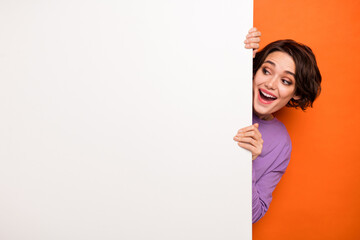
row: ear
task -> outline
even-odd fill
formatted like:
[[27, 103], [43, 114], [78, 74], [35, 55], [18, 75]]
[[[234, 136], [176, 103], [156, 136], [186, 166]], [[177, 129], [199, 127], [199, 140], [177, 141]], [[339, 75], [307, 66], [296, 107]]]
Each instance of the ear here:
[[302, 98], [299, 96], [295, 95], [291, 98], [295, 100], [300, 100]]

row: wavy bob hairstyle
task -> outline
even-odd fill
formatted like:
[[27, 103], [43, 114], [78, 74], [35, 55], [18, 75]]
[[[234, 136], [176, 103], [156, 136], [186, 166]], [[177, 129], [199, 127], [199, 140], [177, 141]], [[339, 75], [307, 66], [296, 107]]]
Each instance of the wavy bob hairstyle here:
[[258, 52], [253, 60], [253, 77], [262, 65], [269, 54], [273, 52], [278, 51], [286, 53], [291, 56], [295, 63], [295, 94], [301, 98], [299, 100], [291, 99], [286, 106], [295, 108], [299, 107], [304, 111], [308, 106], [312, 107], [313, 103], [320, 93], [321, 91], [321, 82], [322, 78], [319, 70], [317, 64], [316, 59], [311, 49], [307, 46], [303, 44], [297, 42], [293, 40], [288, 39], [286, 40], [279, 40], [271, 43], [266, 46], [260, 51]]

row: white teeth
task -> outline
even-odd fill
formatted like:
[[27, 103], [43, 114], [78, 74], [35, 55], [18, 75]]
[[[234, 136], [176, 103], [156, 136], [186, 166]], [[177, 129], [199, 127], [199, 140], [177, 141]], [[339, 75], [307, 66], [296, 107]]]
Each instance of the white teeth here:
[[275, 99], [277, 98], [273, 96], [263, 92], [263, 91], [260, 90], [263, 95], [269, 98]]

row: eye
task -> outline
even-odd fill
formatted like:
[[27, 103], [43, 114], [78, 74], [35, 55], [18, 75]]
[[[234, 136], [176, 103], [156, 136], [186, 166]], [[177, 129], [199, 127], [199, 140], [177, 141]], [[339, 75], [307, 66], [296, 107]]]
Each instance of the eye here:
[[292, 82], [286, 79], [283, 79], [281, 80], [283, 84], [287, 85], [291, 85], [292, 83]]
[[271, 73], [265, 68], [262, 68], [262, 70], [263, 74], [267, 75]]

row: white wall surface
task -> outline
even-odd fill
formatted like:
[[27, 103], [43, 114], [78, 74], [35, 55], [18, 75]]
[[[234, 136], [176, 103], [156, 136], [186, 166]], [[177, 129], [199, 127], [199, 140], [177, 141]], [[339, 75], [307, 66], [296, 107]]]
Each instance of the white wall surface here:
[[0, 240], [7, 240], [58, 240], [69, 239], [174, 240], [251, 239], [251, 153], [241, 150], [232, 139], [238, 128], [251, 124], [251, 92], [252, 52], [243, 48], [244, 37], [252, 26], [252, 0], [151, 0], [101, 0], [26, 1], [16, 0], [1, 0], [0, 5]]

